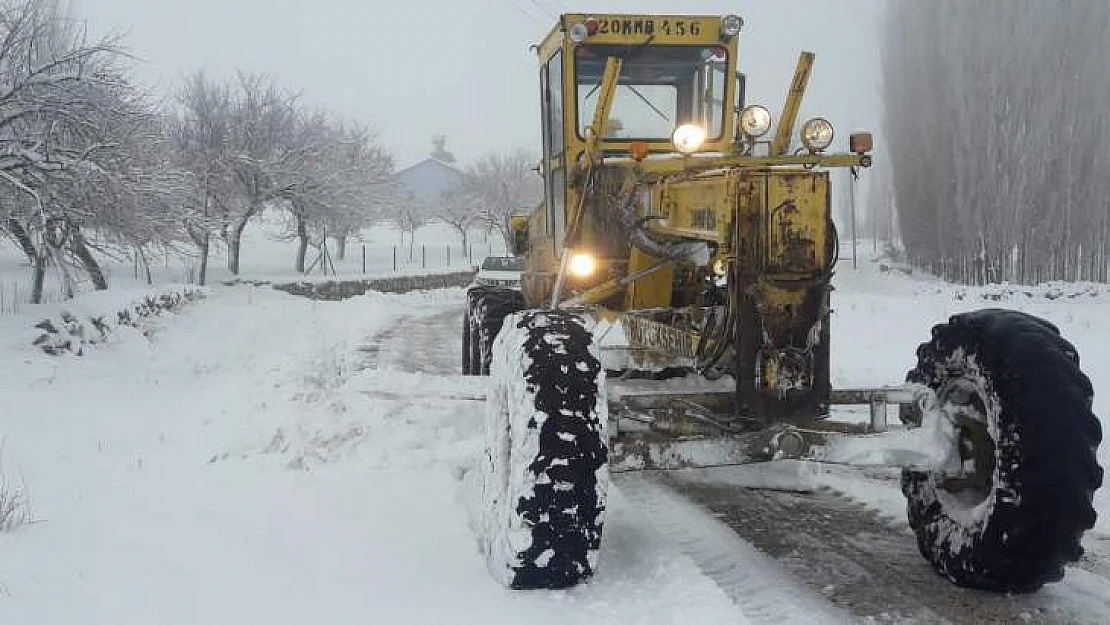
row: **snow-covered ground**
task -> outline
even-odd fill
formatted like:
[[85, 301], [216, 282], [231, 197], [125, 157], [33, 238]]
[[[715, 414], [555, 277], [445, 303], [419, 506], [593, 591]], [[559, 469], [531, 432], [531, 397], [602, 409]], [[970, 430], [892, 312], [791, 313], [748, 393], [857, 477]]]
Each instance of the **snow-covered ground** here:
[[[431, 223], [418, 229], [413, 236], [403, 233], [388, 222], [383, 222], [361, 232], [347, 243], [345, 259], [338, 259], [336, 241], [329, 240], [329, 253], [336, 272], [343, 278], [404, 276], [465, 270], [478, 265], [485, 256], [504, 254], [505, 246], [499, 234], [481, 229], [470, 230], [468, 246], [464, 249], [458, 232], [443, 224]], [[302, 280], [306, 277], [293, 270], [297, 243], [283, 236], [284, 229], [282, 215], [270, 212], [250, 223], [244, 233], [240, 277], [249, 280], [289, 281]], [[0, 316], [27, 310], [31, 274], [26, 259], [14, 244], [0, 237]], [[196, 278], [198, 262], [191, 247], [183, 246], [178, 250], [147, 257], [154, 285], [190, 282]], [[120, 254], [97, 256], [112, 287], [146, 286], [146, 271], [141, 267], [136, 267], [130, 249]], [[208, 274], [210, 284], [235, 278], [226, 268], [226, 249], [216, 243], [210, 254]], [[52, 267], [48, 272], [43, 299], [48, 302], [62, 301], [62, 274]], [[319, 259], [320, 251], [310, 247], [306, 256], [306, 268]], [[323, 279], [322, 263], [317, 263], [309, 275], [308, 279]]]
[[[464, 513], [462, 472], [481, 446], [483, 380], [456, 375], [454, 345], [430, 345], [419, 338], [431, 325], [455, 324], [463, 299], [461, 289], [399, 295], [370, 294], [343, 302], [311, 302], [265, 288], [213, 286], [207, 298], [177, 314], [152, 319], [150, 337], [126, 330], [81, 356], [48, 357], [31, 346], [34, 322], [62, 305], [51, 304], [0, 317], [0, 431], [3, 471], [9, 484], [26, 489], [35, 522], [0, 536], [0, 623], [48, 625], [79, 623], [131, 624], [434, 623], [650, 623], [841, 622], [846, 618], [698, 510], [674, 503], [647, 514], [635, 503], [643, 498], [613, 488], [598, 576], [587, 585], [560, 592], [507, 592], [489, 577]], [[839, 387], [896, 383], [913, 364], [915, 348], [933, 324], [960, 310], [997, 305], [1018, 308], [1049, 318], [1076, 344], [1096, 390], [1095, 412], [1110, 415], [1110, 357], [1101, 348], [1110, 336], [1110, 296], [1105, 286], [961, 289], [922, 277], [882, 272], [866, 261], [857, 272], [842, 266], [834, 295], [834, 381]], [[792, 463], [772, 479], [831, 486], [895, 518], [903, 515], [896, 485], [880, 485], [851, 471]], [[676, 527], [686, 535], [707, 536], [727, 557], [735, 585], [725, 586], [674, 537]], [[123, 289], [65, 306], [73, 310], [131, 299], [137, 293]], [[1110, 501], [1100, 492], [1096, 542], [1110, 536]], [[1105, 466], [1110, 450], [1104, 445], [1099, 456]]]
[[48, 358], [30, 348], [27, 316], [3, 319], [0, 371], [6, 470], [28, 489], [36, 522], [0, 539], [0, 621], [7, 623], [451, 623], [535, 623], [671, 623], [681, 615], [700, 623], [736, 623], [736, 610], [723, 592], [618, 501], [610, 523], [609, 574], [587, 587], [560, 593], [510, 594], [488, 576], [463, 511], [458, 473], [479, 450], [481, 403], [428, 396], [482, 393], [482, 380], [397, 371], [358, 349], [403, 316], [406, 332], [419, 332], [422, 317], [459, 307], [461, 290], [399, 296], [369, 295], [338, 304], [314, 303], [266, 289], [234, 288], [213, 291], [207, 300], [180, 315], [161, 318], [151, 341], [133, 334], [89, 351], [85, 357]]

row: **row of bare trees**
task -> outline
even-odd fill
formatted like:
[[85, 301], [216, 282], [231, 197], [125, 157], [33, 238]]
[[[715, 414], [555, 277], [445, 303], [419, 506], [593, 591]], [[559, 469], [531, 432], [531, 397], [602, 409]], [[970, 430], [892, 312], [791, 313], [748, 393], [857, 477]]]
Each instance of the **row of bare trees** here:
[[368, 128], [301, 105], [298, 96], [263, 76], [240, 74], [229, 80], [216, 80], [200, 72], [187, 79], [171, 103], [156, 103], [133, 84], [119, 40], [90, 40], [83, 25], [60, 0], [0, 0], [0, 231], [24, 252], [33, 270], [32, 301], [41, 301], [47, 266], [58, 266], [71, 292], [80, 272], [99, 290], [108, 286], [97, 256], [133, 253], [143, 258], [157, 249], [195, 247], [201, 264], [198, 280], [203, 284], [212, 243], [227, 247], [229, 270], [239, 273], [243, 232], [249, 222], [267, 208], [280, 209], [287, 218], [287, 236], [300, 242], [295, 268], [303, 270], [305, 250], [331, 236], [342, 244], [393, 200], [393, 159]]
[[[270, 206], [284, 209], [287, 237], [299, 241], [294, 269], [303, 272], [308, 245], [321, 245], [328, 236], [339, 241], [341, 257], [346, 241], [394, 201], [393, 160], [368, 127], [341, 122], [322, 111], [308, 111], [299, 105], [297, 96], [262, 76], [240, 74], [231, 82], [221, 82], [198, 73], [190, 77], [181, 92], [178, 109], [169, 117], [169, 140], [193, 183], [193, 199], [184, 214], [185, 231], [205, 259], [214, 233], [227, 246], [229, 271], [239, 274], [243, 232], [250, 221]], [[202, 261], [200, 282], [206, 271]]]
[[885, 135], [891, 166], [889, 180], [872, 188], [890, 190], [889, 202], [896, 206], [901, 239], [910, 258], [946, 278], [967, 283], [1014, 281], [1026, 283], [1053, 279], [1106, 281], [1110, 249], [1110, 73], [1104, 60], [1110, 57], [1110, 4], [1102, 0], [1065, 0], [1045, 3], [1034, 0], [936, 0], [927, 3], [901, 0], [889, 6], [882, 57], [884, 83]]

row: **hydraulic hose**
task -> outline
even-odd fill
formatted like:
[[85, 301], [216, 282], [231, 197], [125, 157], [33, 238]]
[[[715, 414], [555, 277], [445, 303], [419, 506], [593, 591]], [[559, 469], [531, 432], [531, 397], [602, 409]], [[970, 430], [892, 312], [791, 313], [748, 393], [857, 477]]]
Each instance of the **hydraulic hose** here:
[[634, 208], [634, 204], [642, 186], [637, 183], [625, 198], [618, 215], [622, 229], [629, 233], [630, 241], [636, 248], [649, 255], [664, 260], [676, 261], [692, 256], [705, 249], [705, 244], [698, 241], [682, 241], [678, 242], [657, 240], [645, 225], [649, 219], [639, 219]]

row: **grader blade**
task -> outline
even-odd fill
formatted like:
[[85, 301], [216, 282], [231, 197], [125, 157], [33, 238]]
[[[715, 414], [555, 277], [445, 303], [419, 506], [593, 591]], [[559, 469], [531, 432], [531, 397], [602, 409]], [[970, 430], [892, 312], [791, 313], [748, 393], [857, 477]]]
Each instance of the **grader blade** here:
[[666, 470], [739, 465], [785, 459], [820, 459], [818, 452], [834, 437], [853, 434], [881, 433], [887, 431], [887, 405], [900, 404], [902, 420], [912, 420], [917, 399], [916, 390], [908, 386], [872, 389], [842, 389], [831, 392], [830, 403], [844, 405], [870, 405], [870, 420], [866, 423], [849, 423], [823, 419], [794, 424], [777, 424], [764, 428], [753, 420], [735, 414], [735, 394], [731, 392], [711, 392], [676, 394], [623, 394], [610, 401], [609, 410], [614, 433], [610, 451], [611, 470], [616, 473], [643, 470]]
[[726, 436], [673, 438], [646, 436], [642, 437], [631, 436], [613, 441], [610, 451], [610, 470], [615, 473], [650, 470], [667, 470], [741, 465], [783, 459], [795, 459], [807, 457], [813, 447], [824, 444], [826, 433], [783, 425], [759, 431]]

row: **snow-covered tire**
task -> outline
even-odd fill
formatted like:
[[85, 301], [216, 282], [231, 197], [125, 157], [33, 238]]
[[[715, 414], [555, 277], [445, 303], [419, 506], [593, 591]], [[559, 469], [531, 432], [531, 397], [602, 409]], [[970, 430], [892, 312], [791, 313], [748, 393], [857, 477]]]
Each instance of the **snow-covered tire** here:
[[479, 367], [474, 364], [480, 362], [480, 356], [477, 349], [478, 348], [473, 311], [475, 297], [485, 291], [470, 288], [466, 293], [466, 300], [462, 323], [461, 359], [463, 375], [479, 375]]
[[[938, 473], [905, 470], [901, 487], [906, 496], [909, 523], [916, 533], [919, 549], [937, 571], [958, 585], [1003, 592], [1030, 592], [1063, 577], [1065, 563], [1078, 560], [1082, 554], [1081, 537], [1097, 520], [1091, 501], [1104, 476], [1095, 456], [1102, 437], [1100, 423], [1092, 411], [1093, 389], [1087, 376], [1080, 371], [1077, 350], [1047, 321], [1016, 311], [989, 309], [958, 315], [932, 329], [932, 339], [917, 348], [918, 365], [907, 374], [907, 381], [923, 384], [938, 392], [940, 407], [949, 412], [961, 404], [983, 416], [992, 441], [993, 467], [989, 482], [979, 487], [981, 499], [961, 499], [968, 491], [948, 490]], [[946, 403], [944, 389], [965, 388], [957, 395], [968, 400]]]
[[473, 375], [472, 371], [471, 340], [471, 336], [470, 317], [469, 312], [464, 312], [462, 322], [461, 359], [462, 371], [462, 375], [466, 376]]
[[515, 589], [568, 588], [590, 577], [596, 569], [608, 489], [607, 409], [603, 372], [591, 336], [580, 318], [560, 312], [529, 311], [509, 316], [494, 345], [492, 377], [486, 427], [486, 454], [480, 464], [481, 516], [479, 540], [492, 575], [505, 586]]
[[470, 335], [471, 375], [489, 375], [494, 340], [500, 331], [507, 315], [520, 310], [524, 307], [523, 295], [518, 291], [507, 289], [474, 289], [467, 298], [471, 298], [471, 331]]

